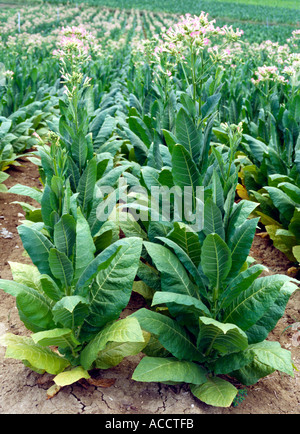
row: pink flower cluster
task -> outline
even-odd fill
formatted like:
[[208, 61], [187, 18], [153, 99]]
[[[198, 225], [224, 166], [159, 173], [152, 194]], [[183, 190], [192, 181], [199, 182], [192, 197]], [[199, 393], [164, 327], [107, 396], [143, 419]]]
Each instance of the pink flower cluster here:
[[298, 40], [296, 39], [300, 39], [300, 29], [296, 29], [298, 30], [294, 30], [292, 33], [292, 38]]
[[208, 18], [208, 14], [202, 12], [200, 16], [191, 16], [191, 14], [182, 15], [179, 22], [172, 27], [169, 28], [162, 36], [165, 41], [170, 41], [173, 46], [172, 49], [176, 47], [176, 43], [184, 41], [193, 43], [193, 44], [197, 43], [203, 45], [209, 45], [209, 37], [217, 32], [214, 26], [215, 20], [209, 21]]
[[61, 31], [61, 36], [59, 41], [57, 45], [59, 48], [53, 51], [53, 56], [58, 57], [61, 61], [65, 62], [66, 60], [80, 62], [80, 63], [89, 59], [89, 52], [94, 41], [94, 37], [85, 29], [82, 27], [78, 27], [74, 26], [70, 27], [63, 27]]
[[257, 71], [255, 71], [255, 75], [257, 76], [257, 79], [252, 78], [251, 80], [253, 84], [257, 85], [262, 82], [272, 82], [279, 83], [283, 84], [288, 82], [288, 81], [284, 76], [280, 75], [280, 74], [277, 67], [275, 66], [269, 66], [263, 65], [265, 66], [260, 67], [259, 66]]
[[198, 16], [189, 14], [180, 16], [180, 21], [171, 27], [162, 29], [163, 32], [162, 36], [163, 40], [159, 45], [155, 47], [153, 55], [157, 56], [164, 52], [174, 55], [179, 55], [180, 59], [184, 59], [184, 51], [193, 48], [198, 53], [206, 47], [210, 46], [214, 37], [221, 37], [226, 38], [226, 41], [232, 42], [237, 41], [243, 35], [244, 31], [237, 28], [235, 32], [231, 26], [215, 27], [215, 20], [209, 21], [207, 13], [203, 12]]

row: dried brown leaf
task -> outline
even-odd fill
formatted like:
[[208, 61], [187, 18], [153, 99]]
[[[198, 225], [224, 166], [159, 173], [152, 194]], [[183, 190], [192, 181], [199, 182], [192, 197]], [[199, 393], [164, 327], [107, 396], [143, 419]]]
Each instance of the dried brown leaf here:
[[108, 378], [96, 379], [91, 378], [86, 380], [91, 385], [98, 387], [108, 388], [114, 385], [116, 379], [112, 378]]

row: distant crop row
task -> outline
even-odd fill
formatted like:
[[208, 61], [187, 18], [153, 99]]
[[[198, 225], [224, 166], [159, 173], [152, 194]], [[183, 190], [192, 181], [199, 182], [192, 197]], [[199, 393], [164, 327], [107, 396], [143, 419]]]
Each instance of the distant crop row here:
[[[84, 3], [95, 6], [100, 6], [115, 7], [123, 9], [130, 9], [132, 8], [173, 13], [180, 14], [185, 13], [198, 14], [203, 10], [209, 13], [212, 18], [218, 17], [219, 18], [226, 17], [240, 20], [266, 22], [266, 21], [280, 23], [297, 23], [300, 19], [300, 14], [297, 2], [290, 3], [290, 7], [284, 7], [282, 2], [280, 8], [272, 2], [264, 3], [258, 2], [248, 3], [250, 2], [220, 1], [201, 0], [195, 1], [190, 0], [184, 1], [178, 1], [166, 0], [162, 2], [158, 0], [147, 0], [142, 2], [138, 0], [82, 0], [80, 1], [72, 0], [71, 3], [79, 5]], [[46, 2], [56, 4], [65, 2], [54, 0]]]

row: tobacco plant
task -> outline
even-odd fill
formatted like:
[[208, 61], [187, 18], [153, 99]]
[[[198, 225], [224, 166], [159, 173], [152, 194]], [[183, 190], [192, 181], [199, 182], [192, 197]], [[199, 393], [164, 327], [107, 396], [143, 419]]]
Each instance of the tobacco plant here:
[[[61, 112], [60, 125], [61, 137], [54, 133], [49, 136], [50, 143], [46, 144], [40, 139], [37, 154], [41, 159], [40, 166], [44, 189], [40, 190], [20, 185], [14, 186], [9, 192], [30, 196], [41, 206], [37, 208], [27, 207], [27, 220], [18, 229], [24, 247], [34, 265], [11, 264], [13, 280], [1, 280], [0, 285], [3, 290], [15, 297], [20, 317], [24, 324], [33, 334], [29, 337], [21, 337], [10, 334], [3, 336], [2, 343], [7, 347], [6, 356], [22, 360], [24, 364], [39, 372], [46, 372], [56, 375], [54, 381], [58, 387], [75, 382], [81, 378], [89, 378], [88, 370], [94, 367], [106, 369], [119, 363], [125, 356], [138, 353], [146, 344], [149, 335], [142, 332], [137, 319], [131, 318], [117, 321], [122, 311], [128, 304], [141, 255], [142, 242], [140, 238], [123, 239], [112, 242], [112, 238], [101, 239], [101, 228], [105, 221], [99, 218], [97, 207], [108, 198], [98, 193], [107, 171], [109, 185], [113, 186], [113, 179], [117, 180], [124, 168], [115, 173], [112, 166], [113, 156], [108, 153], [94, 154], [92, 136], [87, 131], [86, 112], [80, 106], [79, 90], [71, 86], [72, 95], [68, 94], [69, 104], [60, 101]], [[83, 114], [86, 118], [78, 118], [79, 114]], [[57, 347], [55, 351], [48, 347]]]
[[1, 343], [7, 347], [6, 357], [19, 359], [27, 366], [40, 373], [47, 372], [57, 376], [53, 379], [57, 386], [70, 384], [82, 378], [89, 378], [88, 370], [94, 367], [106, 369], [116, 365], [126, 356], [138, 353], [146, 344], [148, 335], [143, 333], [136, 318], [128, 318], [118, 321], [121, 312], [128, 304], [141, 255], [142, 239], [136, 238], [118, 240], [95, 256], [96, 249], [88, 223], [78, 207], [75, 215], [65, 213], [54, 226], [54, 243], [41, 231], [39, 223], [31, 225], [26, 224], [19, 226], [18, 230], [24, 247], [32, 260], [33, 265], [10, 263], [14, 280], [0, 280], [0, 288], [15, 297], [20, 318], [28, 330], [34, 333], [28, 337], [6, 334], [1, 339]]
[[261, 140], [247, 135], [243, 137], [242, 145], [250, 162], [246, 160], [241, 171], [241, 179], [248, 192], [250, 198], [260, 204], [255, 213], [261, 217], [261, 222], [265, 225], [266, 229], [276, 248], [284, 252], [291, 261], [297, 260], [292, 250], [300, 245], [299, 223], [300, 189], [300, 137], [299, 133], [300, 119], [299, 113], [300, 101], [300, 96], [298, 95], [291, 101], [289, 109], [281, 109], [278, 115], [279, 119], [276, 124], [282, 136], [275, 130], [275, 121], [271, 130], [272, 136], [268, 145]]
[[260, 276], [265, 267], [259, 264], [251, 265], [249, 255], [258, 219], [246, 219], [257, 205], [244, 200], [235, 205], [232, 198], [222, 204], [212, 196], [206, 199], [204, 210], [204, 229], [198, 233], [185, 224], [175, 223], [172, 229], [164, 236], [155, 237], [153, 242], [144, 241], [146, 265], [142, 265], [138, 274], [147, 290], [143, 289], [151, 305], [150, 309], [141, 309], [131, 316], [138, 319], [143, 330], [151, 333], [151, 343], [143, 350], [147, 356], [143, 358], [133, 374], [133, 379], [137, 381], [190, 384], [191, 392], [198, 398], [208, 404], [218, 406], [230, 406], [238, 391], [229, 380], [232, 376], [244, 385], [254, 384], [261, 378], [277, 370], [293, 376], [293, 366], [290, 352], [280, 347], [280, 343], [265, 340], [283, 314], [287, 301], [297, 288], [296, 281], [284, 275]]

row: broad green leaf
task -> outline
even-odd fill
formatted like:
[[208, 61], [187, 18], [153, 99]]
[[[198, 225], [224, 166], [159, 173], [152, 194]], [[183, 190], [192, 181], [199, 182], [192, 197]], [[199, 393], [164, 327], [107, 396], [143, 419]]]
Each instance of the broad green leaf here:
[[98, 133], [93, 142], [93, 146], [95, 151], [99, 152], [99, 150], [104, 143], [110, 138], [116, 126], [116, 119], [108, 115], [105, 119]]
[[125, 127], [123, 128], [128, 138], [133, 146], [135, 155], [137, 160], [140, 165], [144, 164], [147, 158], [148, 152], [148, 148], [140, 138], [132, 131], [128, 128]]
[[286, 373], [291, 376], [294, 376], [293, 365], [292, 363], [291, 352], [287, 350], [282, 348], [279, 342], [274, 342], [265, 340], [265, 341], [255, 344], [249, 346], [248, 350], [253, 351], [255, 355], [255, 359], [264, 364], [271, 367], [275, 370]]
[[160, 187], [163, 185], [159, 182], [159, 176], [160, 172], [154, 168], [149, 166], [143, 166], [141, 170], [143, 180], [148, 190], [151, 191], [151, 189], [153, 186]]
[[228, 246], [231, 251], [232, 265], [230, 272], [230, 276], [234, 275], [239, 272], [246, 260], [248, 256], [254, 239], [255, 233], [259, 218], [247, 220], [240, 226], [239, 226], [230, 240], [228, 240]]
[[[285, 373], [291, 376], [294, 376], [293, 369], [293, 365], [290, 351], [281, 348], [279, 342], [263, 341], [256, 344], [250, 345], [245, 352], [251, 354], [252, 358], [251, 362], [236, 370], [233, 370], [230, 374], [246, 385], [251, 385], [256, 383], [259, 379], [268, 375], [277, 370]], [[234, 369], [236, 365], [232, 364], [232, 369]]]
[[146, 125], [139, 117], [135, 116], [130, 116], [128, 120], [128, 123], [130, 128], [136, 135], [140, 137], [140, 138], [147, 147], [148, 148], [150, 147], [152, 140], [152, 138], [147, 126]]
[[182, 107], [178, 112], [175, 125], [176, 129], [176, 133], [175, 134], [178, 140], [178, 144], [183, 145], [186, 150], [187, 150], [189, 154], [196, 162], [200, 155], [200, 150], [201, 140], [199, 136], [196, 128], [192, 120]]
[[53, 222], [51, 218], [51, 216], [52, 212], [58, 208], [57, 198], [56, 197], [49, 184], [46, 184], [44, 190], [43, 195], [41, 201], [41, 209], [42, 219], [45, 224], [46, 227], [53, 227]]
[[194, 264], [198, 266], [200, 262], [201, 246], [199, 241], [198, 234], [192, 230], [189, 226], [183, 223], [175, 222], [174, 224], [174, 228], [167, 236], [167, 238], [173, 241], [181, 247], [186, 253]]
[[246, 350], [238, 352], [226, 354], [219, 357], [214, 365], [214, 371], [215, 375], [225, 375], [229, 374], [234, 371], [241, 369], [247, 365], [251, 364], [253, 361], [255, 356], [253, 351], [250, 351]]
[[74, 275], [72, 263], [65, 254], [61, 252], [54, 248], [51, 248], [49, 255], [49, 263], [51, 271], [55, 278], [59, 279], [64, 287], [65, 288], [70, 287], [73, 279], [73, 273]]
[[61, 218], [54, 226], [54, 242], [55, 246], [59, 251], [63, 253], [69, 258], [73, 253], [73, 249], [75, 244], [76, 232], [76, 224], [75, 219], [71, 215], [65, 214]]
[[280, 226], [276, 225], [269, 225], [265, 226], [266, 230], [270, 237], [273, 242], [274, 247], [284, 253], [290, 261], [294, 261], [295, 259], [292, 253], [292, 250], [293, 246], [297, 243], [296, 238], [292, 232], [285, 230], [280, 229]]
[[203, 356], [192, 341], [190, 336], [185, 329], [178, 324], [175, 320], [161, 314], [142, 308], [130, 316], [137, 318], [140, 324], [142, 329], [154, 334], [165, 349], [169, 351], [172, 355], [180, 360], [197, 361], [203, 361]]
[[197, 298], [186, 295], [176, 293], [168, 292], [156, 291], [153, 297], [152, 306], [160, 304], [166, 304], [173, 303], [177, 305], [182, 308], [184, 314], [184, 311], [188, 312], [192, 312], [198, 316], [203, 315], [212, 316], [209, 310], [203, 302]]
[[282, 216], [288, 221], [290, 221], [293, 215], [296, 205], [296, 203], [285, 193], [278, 188], [268, 186], [264, 186], [265, 190], [267, 190], [275, 206], [279, 211]]
[[117, 319], [122, 311], [127, 305], [131, 295], [133, 283], [139, 264], [142, 247], [142, 239], [131, 237], [133, 238], [123, 239], [105, 250], [106, 254], [110, 252], [115, 253], [116, 245], [121, 247], [110, 262], [106, 268], [100, 270], [97, 275], [96, 279], [90, 289], [89, 314], [86, 318], [81, 332], [96, 333], [108, 322]]
[[186, 216], [188, 207], [189, 207], [190, 211], [194, 212], [196, 205], [196, 199], [199, 195], [200, 181], [200, 174], [195, 163], [192, 158], [188, 151], [181, 145], [176, 144], [173, 149], [172, 156], [172, 172], [174, 184], [182, 189], [182, 194], [184, 198], [186, 220], [187, 219], [191, 220], [192, 217]]
[[251, 327], [246, 331], [248, 338], [249, 343], [252, 344], [262, 341], [267, 338], [268, 334], [274, 329], [277, 323], [283, 316], [285, 312], [286, 306], [291, 296], [298, 287], [295, 283], [291, 282], [288, 276], [286, 276], [286, 281], [282, 285], [278, 296], [275, 301], [259, 321], [258, 321]]
[[[106, 173], [101, 179], [97, 180], [97, 187], [106, 186], [113, 186], [116, 184], [120, 177], [131, 165], [130, 163], [124, 163], [120, 166], [115, 167]], [[118, 200], [118, 193], [122, 193], [122, 187], [121, 187], [119, 192], [112, 196], [116, 198], [115, 200]]]
[[300, 243], [300, 207], [297, 207], [294, 212], [293, 216], [288, 227], [289, 231], [291, 231], [295, 236], [297, 240], [297, 243]]
[[[174, 252], [180, 261], [184, 266], [188, 272], [192, 275], [195, 281], [195, 282], [198, 286], [199, 292], [203, 297], [207, 298], [207, 292], [204, 284], [202, 280], [202, 277], [198, 269], [186, 252], [177, 244], [173, 241], [167, 238], [163, 237], [155, 237], [158, 239], [162, 241], [168, 246], [173, 249]], [[199, 295], [196, 296], [199, 297]]]
[[72, 142], [71, 150], [73, 159], [76, 163], [80, 171], [85, 167], [88, 151], [87, 142], [85, 137], [81, 130], [76, 136]]
[[124, 212], [116, 211], [116, 213], [109, 218], [111, 218], [115, 219], [113, 220], [117, 227], [119, 227], [122, 231], [126, 237], [139, 237], [143, 239], [147, 239], [147, 235], [145, 231], [141, 228], [140, 224], [136, 221], [135, 217], [129, 212]]
[[258, 383], [258, 380], [271, 374], [276, 370], [270, 366], [265, 364], [254, 358], [251, 363], [248, 364], [237, 370], [230, 373], [231, 376], [235, 378], [241, 383], [247, 386]]
[[[87, 220], [89, 224], [91, 234], [93, 237], [97, 236], [102, 227], [106, 225], [110, 216], [115, 209], [117, 203], [120, 199], [124, 192], [128, 188], [127, 185], [118, 188], [117, 191], [110, 194], [103, 200], [99, 204], [99, 200], [94, 200], [93, 205], [91, 211]], [[101, 192], [101, 186], [99, 190]]]
[[[222, 186], [222, 183], [220, 179], [220, 176], [216, 170], [217, 169], [214, 169], [212, 177], [212, 186], [211, 184], [212, 192], [212, 198], [213, 202], [217, 205], [220, 210], [224, 210], [224, 190]], [[234, 190], [234, 195], [235, 193], [235, 188]]]
[[81, 379], [89, 379], [90, 377], [89, 373], [80, 366], [78, 366], [74, 368], [60, 373], [53, 378], [53, 380], [57, 386], [63, 387], [69, 385], [73, 384], [80, 380]]
[[203, 229], [206, 235], [213, 234], [213, 233], [218, 234], [224, 241], [225, 237], [225, 233], [224, 229], [223, 224], [222, 214], [219, 208], [214, 202], [211, 198], [210, 198], [206, 200], [204, 207], [204, 227]]
[[82, 213], [79, 207], [77, 210], [76, 233], [76, 257], [75, 278], [78, 278], [86, 267], [94, 260], [94, 256], [96, 249], [94, 243], [93, 238], [90, 232], [90, 228], [88, 223]]
[[85, 369], [90, 369], [96, 360], [100, 356], [101, 358], [101, 353], [109, 342], [120, 342], [118, 343], [127, 342], [144, 342], [144, 339], [141, 328], [137, 319], [131, 316], [121, 320], [115, 322], [103, 328], [88, 344], [81, 353], [80, 357], [80, 361], [82, 365]]
[[170, 151], [172, 152], [173, 146], [178, 143], [178, 140], [172, 132], [165, 129], [162, 129], [162, 132], [164, 136], [165, 141]]
[[156, 267], [161, 274], [161, 287], [162, 291], [166, 291], [175, 292], [181, 294], [186, 294], [192, 296], [197, 296], [197, 288], [191, 281], [185, 269], [177, 257], [167, 248], [159, 244], [144, 242], [147, 251], [151, 257]]
[[[19, 312], [21, 319], [25, 324], [26, 327], [35, 332], [37, 327], [40, 330], [45, 330], [54, 327], [53, 317], [50, 303], [47, 298], [44, 297], [44, 295], [34, 289], [28, 287], [25, 289], [20, 291], [16, 296], [16, 302]], [[23, 314], [26, 318], [26, 323], [24, 317], [23, 319]]]
[[34, 265], [36, 265], [38, 269], [41, 274], [45, 274], [52, 275], [48, 260], [50, 251], [50, 249], [54, 247], [47, 237], [38, 231], [34, 229], [24, 225], [18, 227], [18, 231], [23, 244], [24, 248], [29, 255]]
[[93, 135], [93, 137], [96, 137], [101, 127], [102, 126], [107, 115], [114, 116], [115, 113], [118, 108], [117, 104], [112, 106], [105, 109], [100, 108], [98, 109], [94, 112], [94, 116], [95, 116], [92, 121], [89, 125], [89, 130]]
[[202, 118], [206, 118], [212, 114], [217, 108], [219, 102], [222, 96], [222, 94], [221, 93], [217, 93], [208, 97], [207, 98], [204, 104], [203, 104], [201, 108]]
[[71, 296], [66, 296], [60, 299], [54, 306], [52, 310], [53, 314], [53, 318], [56, 323], [60, 324], [64, 327], [73, 329], [78, 326], [82, 324], [89, 311], [87, 299], [77, 295]]
[[279, 294], [281, 288], [286, 279], [286, 276], [274, 275], [270, 276], [262, 277], [254, 281], [251, 286], [240, 294], [224, 312], [223, 322], [228, 322], [233, 323], [240, 327], [243, 330], [247, 330], [259, 320], [268, 310], [272, 306]]
[[149, 341], [142, 351], [145, 355], [152, 357], [166, 357], [170, 356], [170, 354], [162, 345], [157, 338], [157, 337], [150, 333], [150, 337]]
[[201, 255], [201, 266], [205, 275], [207, 276], [210, 282], [213, 287], [219, 289], [223, 281], [224, 281], [228, 274], [232, 265], [231, 254], [230, 250], [225, 242], [221, 238], [218, 234], [209, 234], [205, 239], [203, 243]]
[[225, 380], [218, 377], [209, 377], [205, 383], [201, 385], [190, 385], [191, 392], [200, 400], [209, 405], [220, 407], [228, 407], [230, 406], [238, 391], [232, 384]]
[[24, 324], [29, 330], [38, 331], [54, 327], [50, 303], [41, 293], [34, 289], [20, 283], [10, 280], [0, 280], [0, 288], [12, 296], [16, 297], [17, 305], [20, 317]]
[[143, 382], [157, 382], [166, 383], [170, 382], [181, 383], [191, 383], [197, 385], [205, 383], [207, 379], [206, 376], [206, 369], [197, 364], [192, 362], [177, 360], [174, 358], [148, 357], [144, 357], [135, 370], [132, 377], [133, 380]]
[[239, 294], [248, 289], [251, 284], [259, 277], [263, 270], [267, 270], [267, 268], [260, 264], [256, 264], [243, 271], [231, 281], [225, 290], [220, 296], [219, 300], [223, 309], [227, 308]]
[[57, 301], [64, 295], [64, 291], [60, 289], [54, 280], [49, 276], [45, 274], [41, 274], [40, 277], [40, 283], [42, 291], [52, 300]]
[[173, 227], [173, 223], [168, 221], [150, 221], [147, 229], [147, 233], [149, 241], [155, 243], [157, 238], [160, 237], [165, 237], [171, 231]]
[[79, 346], [80, 342], [76, 340], [71, 329], [65, 328], [57, 328], [55, 329], [42, 331], [31, 335], [32, 340], [37, 344], [41, 345], [42, 347], [53, 346], [64, 348], [74, 347]]
[[162, 171], [164, 165], [169, 166], [169, 164], [168, 164], [171, 160], [171, 155], [167, 147], [158, 143], [158, 142], [155, 138], [155, 141], [150, 145], [147, 160], [145, 163], [149, 167], [156, 169], [158, 169], [158, 171]]
[[116, 366], [126, 357], [135, 355], [141, 352], [148, 343], [151, 335], [147, 332], [143, 332], [144, 342], [109, 342], [104, 349], [98, 356], [95, 362], [95, 367], [98, 369], [108, 369], [112, 367]]
[[139, 266], [137, 273], [137, 277], [147, 284], [150, 288], [154, 291], [160, 290], [161, 286], [161, 280], [159, 274], [159, 272], [153, 267], [148, 264], [144, 264], [141, 260]]
[[249, 135], [243, 133], [243, 137], [248, 143], [253, 156], [257, 159], [257, 162], [262, 162], [264, 155], [268, 153], [268, 147], [266, 144], [259, 140]]
[[[59, 203], [59, 199], [63, 196], [64, 186], [64, 180], [62, 177], [58, 176], [52, 176], [51, 181], [51, 189], [54, 193], [56, 197], [57, 198], [55, 198], [57, 206]], [[55, 209], [55, 206], [53, 206], [53, 209]]]
[[11, 280], [0, 279], [0, 289], [1, 289], [5, 292], [15, 297], [23, 291], [24, 292], [26, 292], [27, 291], [29, 287], [27, 285]]
[[97, 175], [97, 161], [95, 156], [92, 160], [90, 160], [79, 181], [77, 191], [79, 193], [78, 200], [80, 204], [83, 211], [86, 211], [87, 207], [89, 203], [93, 198]]
[[229, 241], [233, 235], [236, 230], [236, 228], [243, 224], [253, 211], [257, 208], [259, 204], [254, 202], [245, 200], [241, 200], [238, 204], [235, 204], [229, 218], [228, 228], [226, 232], [226, 240]]
[[71, 156], [69, 154], [68, 159], [68, 171], [67, 173], [70, 181], [70, 185], [71, 185], [73, 191], [76, 191], [80, 177], [80, 173], [79, 168]]
[[174, 182], [171, 167], [163, 167], [159, 174], [158, 180], [161, 185], [169, 187], [171, 190], [173, 186], [174, 188]]
[[63, 371], [69, 364], [68, 360], [61, 357], [48, 348], [43, 347], [37, 344], [29, 337], [21, 336], [9, 334], [1, 336], [0, 341], [2, 345], [7, 347], [5, 357], [20, 360], [25, 363], [26, 367], [29, 363], [32, 369], [49, 373], [55, 375]]
[[296, 186], [296, 185], [289, 182], [283, 182], [278, 184], [278, 188], [279, 188], [285, 192], [296, 204], [298, 203], [299, 205], [300, 197], [300, 188]]
[[12, 274], [13, 280], [18, 283], [28, 286], [39, 291], [41, 290], [40, 277], [41, 276], [37, 268], [33, 265], [19, 263], [13, 262], [9, 262]]
[[42, 191], [32, 187], [26, 186], [20, 184], [16, 184], [10, 188], [8, 192], [14, 194], [25, 196], [27, 196], [35, 200], [36, 202], [41, 203], [41, 201], [43, 193]]
[[122, 242], [117, 241], [108, 247], [102, 252], [98, 255], [95, 258], [84, 270], [80, 276], [76, 284], [75, 293], [79, 295], [85, 294], [87, 289], [96, 276], [101, 269], [106, 269], [109, 265], [114, 259], [120, 250]]
[[200, 317], [199, 320], [199, 332], [197, 344], [198, 348], [208, 356], [213, 349], [223, 354], [240, 351], [246, 349], [248, 345], [247, 335], [240, 328], [233, 324], [226, 323], [222, 323], [212, 318]]

